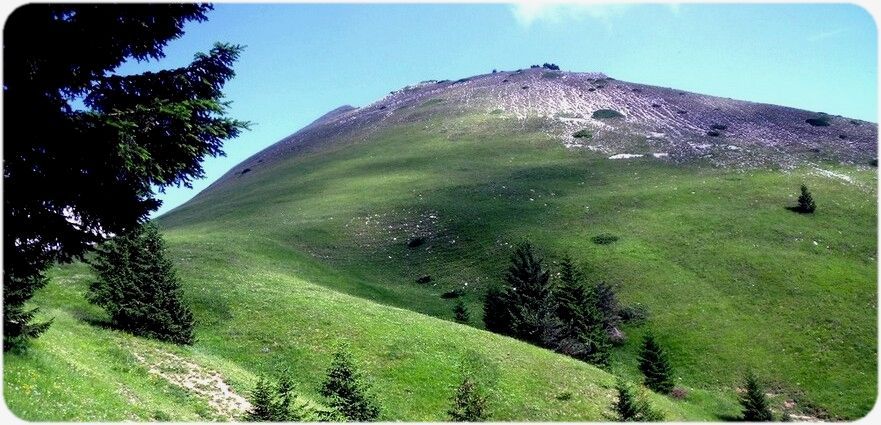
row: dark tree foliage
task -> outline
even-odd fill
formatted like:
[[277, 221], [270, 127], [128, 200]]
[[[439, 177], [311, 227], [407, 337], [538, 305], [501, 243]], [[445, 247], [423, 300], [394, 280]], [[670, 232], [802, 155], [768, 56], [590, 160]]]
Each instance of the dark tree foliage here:
[[90, 302], [104, 308], [110, 316], [113, 326], [135, 334], [182, 344], [191, 344], [193, 340], [193, 315], [183, 302], [180, 283], [174, 272], [172, 263], [165, 255], [164, 243], [155, 224], [149, 223], [133, 229], [106, 242], [97, 250], [97, 254], [91, 265], [98, 279], [90, 285], [87, 297]]
[[[160, 59], [168, 42], [182, 36], [185, 23], [205, 21], [210, 4], [29, 4], [14, 10], [4, 28], [4, 148], [3, 159], [4, 197], [4, 345], [5, 349], [38, 335], [49, 323], [32, 323], [34, 311], [24, 305], [45, 282], [43, 273], [53, 261], [67, 262], [80, 257], [109, 234], [120, 234], [143, 222], [160, 204], [152, 189], [176, 185], [188, 185], [205, 174], [199, 162], [207, 156], [222, 155], [222, 142], [237, 136], [248, 124], [225, 117], [227, 107], [221, 89], [234, 74], [232, 67], [242, 47], [218, 43], [208, 54], [197, 54], [193, 62], [183, 68], [126, 76], [114, 75], [114, 70], [126, 60]], [[71, 104], [81, 99], [86, 109], [76, 109]]]
[[798, 201], [797, 211], [804, 213], [812, 213], [816, 210], [816, 205], [811, 193], [806, 185], [802, 184], [800, 190], [800, 195]]
[[576, 269], [570, 258], [566, 257], [561, 261], [560, 282], [554, 289], [554, 298], [556, 305], [556, 317], [558, 321], [558, 326], [553, 344], [555, 349], [563, 353], [597, 365], [606, 365], [609, 359], [610, 339], [605, 327], [605, 320], [593, 292], [588, 292], [583, 285], [581, 273]]
[[627, 383], [619, 379], [616, 385], [617, 397], [613, 405], [617, 420], [623, 422], [654, 422], [663, 420], [663, 415], [659, 412], [653, 409], [643, 395], [638, 393]]
[[327, 398], [330, 406], [348, 421], [363, 422], [375, 421], [380, 413], [378, 404], [369, 393], [369, 388], [361, 374], [356, 368], [348, 351], [341, 349], [335, 353], [325, 381], [320, 389], [321, 395]]
[[558, 65], [551, 63], [544, 63], [542, 66], [543, 68], [551, 70], [560, 70], [560, 68]]
[[652, 334], [647, 334], [644, 338], [641, 350], [639, 356], [639, 369], [643, 373], [645, 385], [649, 388], [657, 392], [665, 394], [669, 394], [673, 388], [672, 375], [672, 368], [664, 350], [657, 342]]
[[503, 288], [494, 285], [488, 289], [484, 299], [484, 312], [483, 319], [486, 329], [493, 332], [510, 336], [512, 332], [511, 315], [506, 302], [507, 298]]
[[594, 302], [602, 317], [604, 327], [610, 336], [616, 335], [620, 334], [619, 328], [621, 323], [621, 307], [614, 287], [604, 282], [598, 282], [588, 287], [589, 294], [588, 295]]
[[448, 413], [452, 421], [465, 422], [479, 422], [487, 419], [486, 404], [486, 399], [481, 393], [475, 381], [468, 377], [466, 377], [458, 388], [456, 394], [453, 399], [453, 405]]
[[752, 373], [748, 373], [745, 379], [745, 390], [739, 400], [743, 410], [743, 420], [751, 422], [764, 422], [773, 420], [772, 414], [770, 410], [766, 396], [757, 379]]
[[275, 416], [274, 395], [269, 382], [265, 377], [260, 377], [254, 389], [251, 393], [249, 398], [252, 408], [246, 413], [245, 420], [255, 422], [269, 422], [275, 420]]
[[545, 268], [541, 259], [537, 257], [531, 244], [524, 243], [516, 247], [511, 259], [511, 263], [504, 277], [505, 287], [503, 297], [510, 313], [511, 321], [511, 330], [514, 337], [536, 344], [541, 344], [546, 330], [553, 313], [552, 296], [549, 271]]
[[454, 318], [456, 322], [464, 324], [470, 324], [470, 314], [467, 308], [461, 300], [458, 300], [453, 309], [454, 314]]

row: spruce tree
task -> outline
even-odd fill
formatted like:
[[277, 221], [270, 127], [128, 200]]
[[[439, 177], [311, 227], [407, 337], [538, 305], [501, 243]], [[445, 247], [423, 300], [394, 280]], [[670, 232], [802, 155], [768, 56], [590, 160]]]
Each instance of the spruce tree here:
[[559, 328], [555, 335], [557, 339], [552, 345], [559, 351], [596, 365], [604, 365], [608, 364], [610, 344], [609, 336], [605, 328], [605, 320], [596, 300], [585, 288], [582, 282], [581, 274], [574, 265], [570, 258], [566, 257], [561, 261], [560, 282], [554, 289], [554, 297]]
[[91, 266], [99, 280], [91, 283], [87, 297], [89, 301], [104, 308], [110, 316], [112, 325], [134, 334], [182, 344], [190, 344], [194, 341], [193, 328], [193, 315], [183, 302], [180, 283], [174, 272], [172, 262], [166, 257], [164, 243], [156, 225], [148, 223], [116, 237], [101, 246]]
[[475, 382], [470, 377], [466, 377], [458, 388], [456, 394], [453, 399], [453, 406], [448, 412], [452, 421], [465, 422], [479, 422], [487, 419], [486, 404], [486, 399], [481, 393]]
[[613, 405], [617, 420], [623, 422], [662, 421], [664, 416], [659, 412], [653, 409], [645, 398], [644, 394], [640, 394], [624, 381], [619, 378], [616, 384], [617, 397]]
[[267, 379], [261, 376], [258, 381], [253, 391], [251, 392], [249, 401], [253, 407], [246, 413], [245, 420], [255, 422], [264, 422], [275, 421], [276, 417], [276, 409], [273, 400], [273, 392]]
[[541, 259], [537, 257], [531, 244], [527, 242], [518, 246], [512, 256], [510, 265], [504, 277], [506, 286], [503, 293], [503, 298], [511, 315], [511, 330], [514, 337], [536, 344], [541, 344], [550, 318], [553, 314], [553, 305], [549, 271], [545, 268]]
[[740, 403], [743, 409], [743, 420], [751, 422], [761, 422], [772, 421], [773, 419], [764, 391], [761, 387], [756, 377], [750, 371], [745, 378], [745, 391], [740, 397]]
[[347, 421], [364, 422], [375, 421], [379, 416], [379, 407], [377, 403], [369, 393], [369, 388], [361, 374], [356, 368], [350, 355], [346, 349], [342, 348], [335, 353], [325, 381], [320, 389], [320, 394], [327, 398], [330, 406], [344, 417]]
[[508, 308], [507, 298], [504, 289], [493, 284], [486, 292], [484, 299], [483, 312], [484, 310], [483, 319], [484, 323], [487, 330], [493, 332], [506, 335], [512, 335], [512, 320], [510, 312]]
[[121, 63], [163, 58], [166, 44], [182, 36], [187, 23], [206, 21], [211, 4], [57, 4], [26, 4], [9, 14], [4, 28], [3, 117], [3, 204], [4, 260], [3, 275], [4, 349], [10, 349], [36, 337], [50, 325], [47, 321], [34, 322], [36, 310], [25, 305], [45, 282], [45, 271], [54, 263], [81, 259], [111, 234], [119, 234], [143, 221], [162, 204], [155, 194], [168, 186], [186, 185], [205, 175], [201, 163], [206, 157], [223, 155], [222, 143], [237, 136], [249, 124], [226, 117], [228, 104], [223, 98], [222, 86], [234, 76], [232, 67], [242, 47], [218, 43], [209, 52], [197, 54], [191, 63], [175, 69], [124, 75], [117, 72]]
[[812, 195], [805, 184], [802, 184], [800, 189], [801, 193], [798, 199], [798, 211], [804, 213], [812, 213], [816, 210], [816, 205], [812, 197]]
[[456, 322], [464, 324], [470, 324], [470, 314], [467, 308], [461, 300], [457, 300], [453, 310], [454, 314], [454, 318]]
[[672, 368], [664, 350], [657, 342], [652, 334], [647, 334], [644, 338], [642, 347], [639, 357], [639, 369], [643, 373], [645, 385], [649, 388], [657, 392], [665, 394], [669, 394], [673, 387], [672, 376]]

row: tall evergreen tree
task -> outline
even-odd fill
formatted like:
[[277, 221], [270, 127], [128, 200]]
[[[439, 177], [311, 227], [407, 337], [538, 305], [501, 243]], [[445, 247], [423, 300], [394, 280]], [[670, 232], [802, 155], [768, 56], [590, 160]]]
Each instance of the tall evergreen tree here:
[[805, 184], [802, 184], [800, 190], [800, 195], [798, 199], [798, 204], [797, 211], [804, 213], [813, 213], [816, 208], [815, 200], [814, 202], [812, 195]]
[[672, 375], [672, 368], [664, 350], [657, 342], [653, 335], [650, 333], [644, 337], [642, 347], [639, 356], [639, 369], [643, 373], [645, 385], [649, 388], [657, 392], [665, 394], [669, 394], [673, 388]]
[[511, 263], [504, 277], [506, 286], [503, 293], [503, 299], [511, 318], [511, 332], [518, 338], [536, 344], [541, 344], [546, 331], [554, 312], [549, 271], [545, 268], [541, 259], [537, 257], [531, 244], [527, 242], [516, 247], [511, 259]]
[[320, 389], [320, 393], [327, 398], [331, 407], [342, 415], [347, 421], [365, 422], [374, 421], [378, 418], [380, 413], [378, 404], [369, 393], [369, 388], [360, 372], [356, 369], [350, 354], [344, 349], [340, 349], [335, 353], [325, 381]]
[[483, 319], [486, 329], [492, 332], [507, 335], [512, 335], [512, 320], [507, 301], [506, 291], [497, 285], [493, 285], [488, 288], [484, 298], [483, 315]]
[[470, 324], [470, 314], [466, 306], [461, 300], [457, 300], [453, 310], [454, 316], [455, 321], [459, 323], [466, 324]]
[[89, 301], [104, 308], [110, 316], [112, 324], [116, 327], [135, 334], [183, 344], [193, 343], [193, 316], [183, 302], [180, 283], [174, 272], [172, 262], [166, 258], [164, 244], [156, 226], [149, 223], [122, 235], [118, 235], [100, 247], [91, 267], [99, 279], [90, 285], [87, 297]]
[[574, 265], [570, 258], [566, 257], [561, 261], [560, 282], [554, 289], [554, 297], [559, 328], [555, 336], [557, 340], [553, 342], [554, 348], [561, 352], [597, 365], [604, 365], [608, 363], [610, 344], [609, 336], [605, 328], [605, 320], [597, 302], [597, 298], [584, 288], [581, 274]]
[[619, 379], [616, 384], [617, 397], [613, 405], [617, 420], [623, 422], [636, 422], [659, 421], [663, 420], [663, 415], [651, 407], [643, 394], [640, 394], [624, 381]]
[[[167, 43], [182, 36], [185, 23], [206, 21], [209, 4], [29, 4], [18, 8], [8, 17], [4, 30], [3, 125], [4, 349], [19, 346], [48, 328], [48, 322], [33, 323], [35, 311], [25, 305], [45, 282], [44, 273], [53, 262], [67, 262], [81, 257], [111, 234], [123, 234], [143, 221], [160, 205], [153, 190], [175, 185], [187, 185], [205, 174], [200, 164], [205, 157], [222, 155], [222, 142], [237, 136], [248, 123], [226, 118], [227, 104], [223, 99], [222, 86], [235, 75], [231, 68], [242, 48], [218, 43], [208, 54], [197, 54], [192, 63], [176, 69], [132, 75], [120, 75], [115, 72], [125, 60], [161, 59]], [[72, 106], [81, 99], [85, 108]]]
[[758, 422], [774, 421], [764, 392], [755, 376], [751, 372], [747, 374], [745, 381], [745, 390], [739, 400], [743, 410], [743, 421]]
[[466, 377], [457, 389], [456, 395], [453, 399], [453, 407], [448, 412], [452, 421], [465, 422], [479, 422], [487, 419], [486, 404], [486, 399], [481, 393], [476, 383], [471, 378]]

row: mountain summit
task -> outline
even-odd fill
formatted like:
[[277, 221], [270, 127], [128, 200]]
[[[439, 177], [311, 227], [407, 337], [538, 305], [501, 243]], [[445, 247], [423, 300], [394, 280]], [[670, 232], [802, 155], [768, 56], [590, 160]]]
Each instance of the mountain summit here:
[[617, 80], [600, 73], [578, 73], [539, 68], [504, 71], [455, 80], [429, 80], [397, 90], [369, 105], [359, 108], [344, 106], [331, 111], [306, 127], [248, 159], [224, 176], [223, 180], [294, 153], [343, 139], [363, 140], [372, 133], [394, 125], [416, 123], [431, 118], [454, 118], [477, 113], [493, 119], [480, 125], [540, 128], [569, 148], [592, 150], [616, 160], [650, 155], [661, 160], [679, 162], [699, 160], [722, 166], [750, 167], [767, 166], [787, 168], [822, 161], [867, 165], [876, 159], [877, 124], [864, 121], [786, 107], [724, 98]]

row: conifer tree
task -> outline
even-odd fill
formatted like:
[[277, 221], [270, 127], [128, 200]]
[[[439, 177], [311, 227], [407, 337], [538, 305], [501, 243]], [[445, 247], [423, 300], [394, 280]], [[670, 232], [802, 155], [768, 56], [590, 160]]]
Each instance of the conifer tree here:
[[487, 419], [486, 404], [486, 399], [481, 393], [475, 382], [470, 377], [466, 377], [458, 388], [456, 394], [453, 399], [453, 407], [448, 412], [452, 421], [465, 422], [479, 422]]
[[245, 420], [255, 422], [263, 422], [274, 421], [276, 418], [276, 410], [273, 401], [273, 393], [267, 378], [261, 376], [258, 381], [254, 389], [250, 395], [250, 402], [252, 407], [246, 414]]
[[812, 213], [816, 210], [816, 205], [812, 197], [812, 195], [805, 184], [802, 184], [800, 189], [801, 193], [798, 199], [798, 211], [804, 213]]
[[356, 368], [350, 355], [346, 349], [342, 348], [335, 353], [325, 381], [320, 389], [320, 394], [327, 398], [330, 406], [344, 417], [347, 421], [366, 422], [377, 420], [380, 412], [378, 404], [369, 393], [369, 388], [361, 374]]
[[554, 289], [554, 297], [556, 304], [556, 315], [560, 329], [556, 333], [557, 340], [553, 344], [558, 351], [597, 365], [604, 365], [608, 363], [610, 343], [608, 334], [605, 328], [605, 320], [596, 300], [585, 288], [582, 282], [581, 274], [574, 265], [570, 258], [566, 257], [561, 261], [560, 282]]
[[464, 324], [470, 324], [470, 314], [467, 308], [461, 300], [457, 300], [457, 302], [454, 307], [454, 318], [456, 322]]
[[664, 350], [657, 342], [653, 335], [649, 333], [644, 338], [642, 347], [639, 357], [639, 368], [645, 377], [644, 380], [646, 386], [654, 391], [665, 394], [669, 394], [673, 387], [672, 376], [672, 368]]
[[740, 397], [740, 403], [743, 409], [743, 420], [751, 422], [764, 422], [773, 420], [772, 414], [768, 405], [768, 402], [764, 392], [754, 374], [750, 372], [747, 375], [745, 381], [745, 391]]
[[618, 421], [625, 422], [659, 421], [663, 420], [663, 415], [659, 412], [653, 409], [645, 398], [644, 394], [640, 394], [624, 381], [619, 379], [616, 384], [617, 397], [613, 405], [614, 410]]
[[511, 330], [517, 338], [536, 344], [541, 343], [551, 316], [553, 312], [549, 271], [545, 268], [541, 259], [537, 257], [531, 244], [527, 242], [518, 246], [511, 258], [511, 263], [504, 277], [506, 287], [503, 293], [503, 298], [511, 315]]
[[156, 225], [149, 223], [133, 229], [129, 232], [115, 237], [99, 248], [95, 260], [90, 264], [98, 279], [91, 284], [87, 297], [89, 301], [104, 308], [108, 313], [114, 326], [134, 334], [182, 344], [190, 344], [194, 341], [193, 328], [193, 315], [183, 302], [180, 282], [174, 272], [172, 262], [166, 257], [164, 243]]
[[511, 315], [507, 303], [507, 298], [504, 290], [498, 286], [494, 285], [489, 287], [484, 297], [483, 315], [483, 319], [486, 329], [492, 332], [507, 335], [512, 335]]

